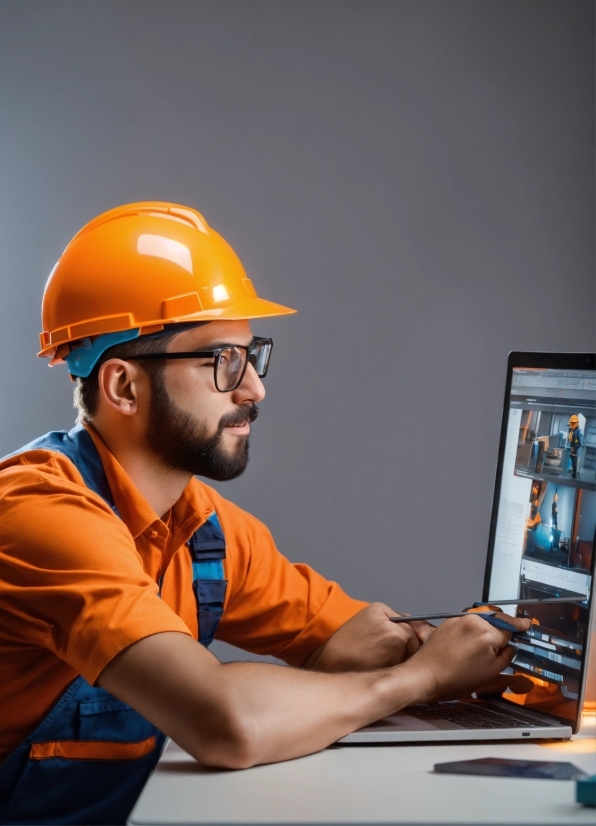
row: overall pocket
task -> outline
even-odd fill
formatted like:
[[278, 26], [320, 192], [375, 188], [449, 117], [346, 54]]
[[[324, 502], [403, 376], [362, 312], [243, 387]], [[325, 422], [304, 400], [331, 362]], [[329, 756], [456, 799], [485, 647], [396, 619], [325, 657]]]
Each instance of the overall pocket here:
[[128, 705], [112, 697], [95, 698], [78, 702], [78, 721], [72, 738], [57, 737], [53, 740], [51, 728], [38, 739], [33, 737], [26, 764], [18, 780], [1, 822], [13, 824], [123, 824], [157, 761], [165, 738], [155, 727]]

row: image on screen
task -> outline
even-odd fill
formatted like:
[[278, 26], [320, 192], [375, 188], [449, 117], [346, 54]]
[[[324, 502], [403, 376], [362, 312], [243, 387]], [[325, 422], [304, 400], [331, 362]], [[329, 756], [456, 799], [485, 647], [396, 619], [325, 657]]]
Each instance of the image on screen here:
[[566, 720], [576, 720], [585, 649], [588, 641], [596, 530], [596, 371], [513, 368], [505, 446], [488, 597], [491, 603], [512, 599], [568, 597], [570, 602], [502, 607], [504, 611], [531, 619], [530, 641], [521, 643], [509, 671], [527, 677], [529, 690], [524, 694], [506, 694], [506, 699]]

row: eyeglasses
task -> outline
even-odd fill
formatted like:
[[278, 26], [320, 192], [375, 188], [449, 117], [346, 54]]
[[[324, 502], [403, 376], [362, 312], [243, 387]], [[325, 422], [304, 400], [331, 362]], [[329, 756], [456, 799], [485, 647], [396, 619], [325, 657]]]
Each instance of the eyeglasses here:
[[147, 354], [127, 357], [123, 360], [136, 360], [159, 359], [163, 360], [182, 359], [214, 358], [214, 378], [216, 389], [220, 392], [230, 392], [236, 389], [241, 383], [244, 377], [248, 363], [253, 366], [258, 376], [262, 379], [266, 376], [273, 343], [271, 338], [254, 338], [250, 345], [225, 345], [210, 351], [170, 352]]

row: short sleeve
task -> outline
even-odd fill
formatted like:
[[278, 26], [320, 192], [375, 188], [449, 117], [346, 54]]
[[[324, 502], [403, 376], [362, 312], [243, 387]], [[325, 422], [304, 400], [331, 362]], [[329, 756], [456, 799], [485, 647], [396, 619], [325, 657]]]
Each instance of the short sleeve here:
[[104, 667], [114, 656], [136, 641], [156, 633], [174, 631], [191, 634], [186, 625], [158, 596], [156, 583], [145, 573], [131, 534], [100, 498], [81, 484], [74, 469], [65, 468], [66, 458], [49, 458], [42, 471], [38, 467], [18, 465], [3, 470], [0, 497], [0, 589], [3, 609], [0, 620], [3, 638], [21, 643], [42, 646], [64, 661], [93, 684]]
[[337, 629], [369, 604], [349, 597], [336, 582], [327, 580], [306, 564], [291, 562], [278, 551], [269, 530], [257, 519], [219, 496], [213, 490], [214, 503], [225, 534], [227, 547], [226, 570], [229, 585], [224, 614], [218, 629], [217, 638], [257, 654], [269, 654], [282, 659], [292, 665], [301, 665], [314, 650], [327, 641]]

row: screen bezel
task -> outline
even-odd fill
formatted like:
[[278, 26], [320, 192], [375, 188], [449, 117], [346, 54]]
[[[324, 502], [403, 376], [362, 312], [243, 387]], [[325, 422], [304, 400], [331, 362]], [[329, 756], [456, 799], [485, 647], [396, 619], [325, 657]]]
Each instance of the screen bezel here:
[[[483, 589], [483, 602], [488, 600], [501, 487], [510, 403], [510, 395], [513, 370], [527, 368], [569, 370], [596, 370], [596, 353], [560, 353], [520, 352], [514, 351], [509, 354], [496, 474], [489, 537], [487, 557]], [[588, 627], [584, 649], [580, 682], [581, 689], [578, 698], [577, 714], [572, 729], [574, 735], [580, 727], [585, 688], [594, 608], [594, 587], [591, 588]], [[533, 710], [534, 712], [566, 725], [570, 723], [569, 719]], [[596, 539], [592, 557], [592, 567], [591, 572], [593, 585], [596, 565]], [[504, 702], [511, 702], [511, 706], [519, 706], [503, 697]]]

